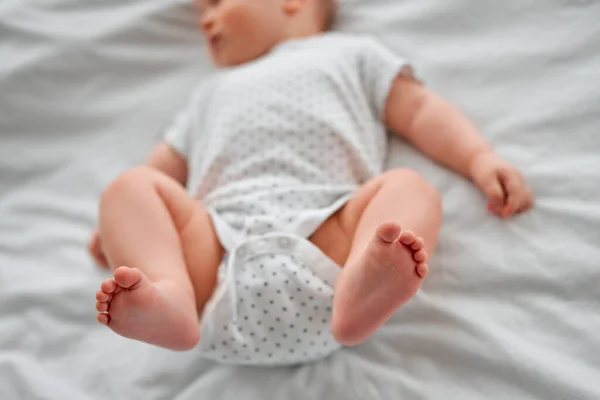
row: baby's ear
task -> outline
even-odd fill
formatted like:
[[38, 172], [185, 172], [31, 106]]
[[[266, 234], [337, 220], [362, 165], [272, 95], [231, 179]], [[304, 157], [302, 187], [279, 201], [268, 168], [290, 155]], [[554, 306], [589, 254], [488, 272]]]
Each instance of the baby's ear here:
[[306, 4], [308, 0], [284, 0], [282, 5], [283, 9], [286, 14], [294, 14], [301, 10]]

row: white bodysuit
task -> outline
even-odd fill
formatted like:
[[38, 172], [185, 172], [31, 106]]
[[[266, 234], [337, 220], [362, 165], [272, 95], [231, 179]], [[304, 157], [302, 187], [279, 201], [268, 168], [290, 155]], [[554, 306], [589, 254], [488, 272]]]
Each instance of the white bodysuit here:
[[383, 119], [387, 95], [396, 76], [405, 71], [406, 63], [373, 39], [364, 36], [328, 33], [322, 35], [282, 42], [260, 59], [237, 67], [222, 70], [201, 85], [165, 136], [171, 146], [187, 158], [189, 167], [188, 186], [210, 212], [218, 235], [226, 251], [220, 270], [218, 288], [205, 308], [201, 322], [201, 345], [204, 355], [222, 362], [241, 364], [294, 364], [322, 358], [341, 347], [332, 337], [330, 328], [333, 287], [340, 268], [307, 239], [325, 220], [343, 205], [360, 185], [383, 170], [387, 149], [387, 137]]

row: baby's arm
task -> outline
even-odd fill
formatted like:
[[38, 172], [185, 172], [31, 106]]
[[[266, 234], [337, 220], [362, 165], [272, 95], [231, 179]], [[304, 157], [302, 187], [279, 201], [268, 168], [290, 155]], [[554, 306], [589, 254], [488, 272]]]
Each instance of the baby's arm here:
[[176, 151], [166, 142], [162, 142], [157, 144], [146, 161], [146, 165], [147, 165], [160, 171], [173, 178], [183, 186], [186, 186], [188, 171], [187, 160], [180, 154]]
[[387, 101], [385, 113], [386, 122], [389, 128], [412, 143], [420, 150], [433, 159], [451, 168], [474, 181], [477, 185], [489, 198], [488, 210], [505, 217], [525, 210], [532, 206], [532, 193], [519, 170], [514, 166], [497, 156], [472, 124], [459, 110], [415, 80], [399, 75], [391, 90]]

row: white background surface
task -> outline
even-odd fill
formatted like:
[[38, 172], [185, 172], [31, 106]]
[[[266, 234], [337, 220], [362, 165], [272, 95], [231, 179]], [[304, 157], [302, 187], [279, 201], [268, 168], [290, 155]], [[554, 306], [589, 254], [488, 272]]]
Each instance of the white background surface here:
[[174, 353], [121, 338], [95, 323], [94, 292], [106, 274], [94, 267], [83, 247], [95, 222], [97, 199], [102, 188], [120, 171], [142, 160], [208, 67], [190, 2], [170, 0], [93, 1], [71, 0], [5, 0], [0, 3], [0, 399], [240, 399], [600, 399], [600, 15], [600, 2], [592, 0], [505, 1], [379, 0], [346, 2], [341, 12], [342, 30], [372, 32], [413, 61], [425, 83], [466, 110], [501, 154], [521, 167], [537, 195], [536, 210], [505, 223], [486, 214], [482, 196], [466, 182], [433, 164], [395, 140], [390, 165], [409, 165], [427, 176], [443, 192], [445, 221], [431, 273], [422, 291], [365, 345], [345, 350], [318, 364], [286, 369], [260, 369], [217, 366], [200, 359], [196, 352]]

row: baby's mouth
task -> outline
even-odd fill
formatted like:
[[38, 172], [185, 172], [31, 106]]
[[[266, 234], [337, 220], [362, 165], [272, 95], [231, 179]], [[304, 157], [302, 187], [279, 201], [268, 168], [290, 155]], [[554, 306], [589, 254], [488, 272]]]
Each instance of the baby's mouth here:
[[217, 51], [219, 48], [222, 41], [222, 35], [220, 34], [214, 34], [216, 35], [212, 35], [209, 39], [209, 44], [211, 48], [213, 51]]

